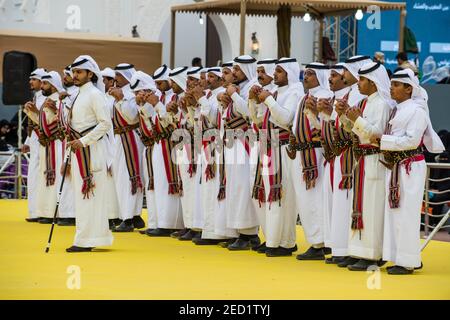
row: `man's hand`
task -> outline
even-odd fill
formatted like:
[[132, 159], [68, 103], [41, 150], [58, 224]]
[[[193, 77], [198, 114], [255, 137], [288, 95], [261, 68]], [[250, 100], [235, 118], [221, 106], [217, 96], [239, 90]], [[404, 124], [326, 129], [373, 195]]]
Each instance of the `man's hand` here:
[[231, 97], [236, 91], [239, 94], [240, 91], [238, 86], [234, 85], [235, 84], [231, 84], [227, 87], [226, 91], [227, 95]]
[[121, 88], [113, 87], [108, 90], [108, 92], [109, 94], [114, 97], [116, 101], [121, 101], [124, 97], [124, 95]]
[[145, 102], [145, 93], [142, 91], [138, 91], [136, 95], [135, 94], [135, 99], [136, 103], [140, 106], [144, 104]]
[[252, 86], [249, 92], [249, 99], [257, 100], [259, 92], [260, 92], [261, 88], [260, 86], [255, 85], [253, 86]]
[[44, 103], [43, 106], [43, 108], [47, 108], [53, 111], [54, 112], [58, 111], [57, 110], [56, 104], [55, 101], [52, 100], [47, 98]]
[[60, 92], [59, 95], [59, 100], [63, 100], [70, 95], [65, 91], [62, 92]]
[[79, 149], [84, 147], [82, 143], [77, 139], [78, 140], [69, 141], [68, 143], [71, 148], [75, 151]]
[[264, 102], [268, 96], [272, 96], [272, 95], [268, 90], [262, 89], [261, 89], [258, 95], [258, 97], [259, 101]]
[[21, 151], [22, 153], [26, 153], [30, 151], [30, 147], [28, 145], [24, 144], [23, 146], [22, 144]]
[[379, 145], [381, 140], [381, 136], [383, 135], [380, 134], [373, 134], [370, 138], [370, 140], [369, 138], [371, 144], [375, 144]]
[[316, 117], [318, 114], [317, 103], [317, 99], [315, 97], [311, 96], [306, 100], [305, 105], [306, 109], [310, 110]]
[[196, 102], [197, 101], [203, 96], [204, 96], [204, 92], [203, 88], [199, 86], [195, 86], [192, 90], [190, 90], [191, 95], [195, 98]]
[[342, 99], [338, 99], [335, 105], [335, 109], [338, 115], [341, 116], [341, 115], [346, 113], [346, 112], [350, 107], [347, 102], [347, 101]]
[[144, 99], [146, 100], [144, 101], [148, 103], [151, 104], [154, 108], [159, 101], [158, 95], [157, 97], [153, 92], [151, 93], [145, 93]]
[[317, 109], [318, 111], [328, 115], [331, 116], [333, 109], [333, 107], [330, 99], [319, 99], [317, 105]]
[[27, 111], [35, 113], [39, 113], [39, 109], [37, 108], [36, 104], [30, 101], [28, 102], [27, 102], [24, 106]]
[[357, 107], [353, 107], [348, 109], [347, 110], [345, 114], [347, 118], [353, 122], [355, 122], [360, 115], [361, 117], [361, 110]]
[[181, 97], [178, 101], [178, 106], [184, 113], [188, 113], [188, 111], [186, 101], [184, 97]]
[[167, 112], [169, 112], [173, 114], [177, 114], [178, 112], [178, 104], [176, 102], [172, 101], [170, 102], [169, 102], [166, 108]]

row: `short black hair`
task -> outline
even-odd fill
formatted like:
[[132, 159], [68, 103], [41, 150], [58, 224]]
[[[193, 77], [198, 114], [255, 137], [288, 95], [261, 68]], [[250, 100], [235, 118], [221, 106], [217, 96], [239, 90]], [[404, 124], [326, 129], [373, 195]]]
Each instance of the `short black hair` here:
[[400, 59], [401, 60], [406, 61], [408, 60], [407, 53], [405, 52], [400, 52], [396, 55], [396, 59]]
[[199, 57], [195, 57], [192, 59], [192, 63], [191, 64], [193, 67], [196, 66], [202, 67], [201, 60], [201, 58]]

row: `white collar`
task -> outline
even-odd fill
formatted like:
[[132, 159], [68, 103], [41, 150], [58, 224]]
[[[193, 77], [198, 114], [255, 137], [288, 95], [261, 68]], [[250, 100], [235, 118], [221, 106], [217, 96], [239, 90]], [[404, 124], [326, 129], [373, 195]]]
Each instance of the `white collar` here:
[[94, 86], [92, 82], [90, 81], [88, 81], [88, 82], [84, 84], [80, 87], [79, 86], [80, 92], [80, 93], [88, 90], [92, 87]]

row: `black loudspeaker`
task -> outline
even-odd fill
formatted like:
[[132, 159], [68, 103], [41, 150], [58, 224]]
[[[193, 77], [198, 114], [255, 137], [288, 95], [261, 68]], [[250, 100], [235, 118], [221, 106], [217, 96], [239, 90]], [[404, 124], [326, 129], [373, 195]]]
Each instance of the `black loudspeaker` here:
[[3, 104], [8, 105], [21, 105], [32, 99], [33, 95], [32, 91], [30, 90], [29, 77], [32, 71], [36, 69], [37, 63], [35, 56], [31, 53], [15, 51], [4, 52], [3, 63], [3, 94], [2, 96]]

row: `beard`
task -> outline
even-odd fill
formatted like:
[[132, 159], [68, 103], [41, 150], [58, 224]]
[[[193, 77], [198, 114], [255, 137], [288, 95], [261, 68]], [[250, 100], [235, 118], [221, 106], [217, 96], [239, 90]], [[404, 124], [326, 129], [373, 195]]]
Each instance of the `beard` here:
[[46, 96], [47, 97], [51, 95], [52, 94], [51, 90], [47, 90], [41, 89], [43, 96]]

